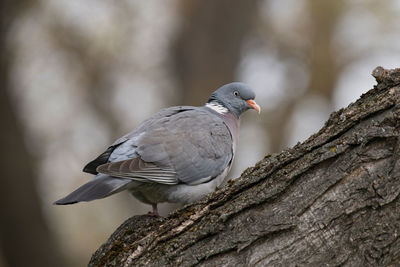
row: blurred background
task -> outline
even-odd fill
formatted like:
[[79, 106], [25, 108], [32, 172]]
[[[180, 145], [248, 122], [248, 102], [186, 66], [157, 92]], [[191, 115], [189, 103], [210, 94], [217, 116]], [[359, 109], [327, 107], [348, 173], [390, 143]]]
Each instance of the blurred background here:
[[[247, 112], [242, 119], [238, 152], [230, 178], [237, 178], [246, 167], [251, 166], [268, 153], [274, 153], [305, 139], [321, 127], [332, 111], [348, 105], [376, 83], [370, 74], [378, 64], [386, 68], [400, 67], [400, 1], [346, 0], [218, 0], [121, 0], [117, 1], [73, 0], [6, 0], [1, 2], [1, 39], [0, 112], [2, 127], [0, 142], [2, 146], [0, 189], [0, 266], [85, 266], [92, 254], [124, 220], [133, 215], [146, 213], [152, 207], [141, 204], [125, 192], [103, 200], [69, 206], [53, 206], [52, 202], [64, 196], [92, 177], [82, 172], [83, 166], [102, 152], [117, 138], [136, 127], [141, 121], [164, 107], [176, 105], [203, 105], [213, 90], [233, 80], [247, 82], [255, 91], [263, 113]], [[173, 207], [162, 204], [161, 213], [166, 216]]]

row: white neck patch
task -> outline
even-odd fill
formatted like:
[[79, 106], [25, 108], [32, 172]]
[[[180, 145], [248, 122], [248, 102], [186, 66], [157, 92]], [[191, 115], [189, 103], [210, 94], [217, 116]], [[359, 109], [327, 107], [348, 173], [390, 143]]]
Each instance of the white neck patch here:
[[206, 105], [205, 106], [215, 111], [220, 114], [224, 114], [228, 112], [228, 109], [220, 104], [216, 102], [209, 102], [211, 103], [206, 103]]

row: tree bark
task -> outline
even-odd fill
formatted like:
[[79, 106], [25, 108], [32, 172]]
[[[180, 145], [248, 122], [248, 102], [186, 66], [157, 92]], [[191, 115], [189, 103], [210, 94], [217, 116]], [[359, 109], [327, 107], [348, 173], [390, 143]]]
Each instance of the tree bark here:
[[322, 129], [303, 143], [274, 155], [268, 155], [254, 166], [245, 170], [239, 179], [232, 181], [202, 201], [188, 205], [165, 218], [155, 218], [145, 215], [131, 217], [115, 231], [107, 242], [96, 251], [88, 265], [93, 266], [191, 266], [195, 265], [210, 266], [384, 266], [394, 266], [400, 263], [400, 200], [399, 196], [400, 178], [400, 69], [388, 70], [378, 67], [372, 72], [379, 84], [346, 108], [333, 113]]

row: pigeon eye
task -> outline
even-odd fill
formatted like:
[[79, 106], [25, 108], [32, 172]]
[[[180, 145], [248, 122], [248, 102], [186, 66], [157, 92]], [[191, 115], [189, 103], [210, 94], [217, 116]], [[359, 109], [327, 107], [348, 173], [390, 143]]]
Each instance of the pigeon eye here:
[[238, 91], [234, 91], [233, 93], [236, 97], [237, 96], [239, 95]]

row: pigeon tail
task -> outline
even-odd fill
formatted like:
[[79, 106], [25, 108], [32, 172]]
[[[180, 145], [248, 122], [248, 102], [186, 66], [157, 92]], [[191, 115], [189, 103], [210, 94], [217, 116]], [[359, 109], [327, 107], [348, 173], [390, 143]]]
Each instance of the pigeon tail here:
[[84, 201], [90, 201], [106, 197], [119, 192], [125, 190], [128, 184], [132, 182], [132, 179], [116, 178], [112, 177], [103, 174], [99, 174], [89, 182], [83, 185], [65, 197], [54, 202], [53, 204], [58, 205], [65, 205], [72, 204]]

